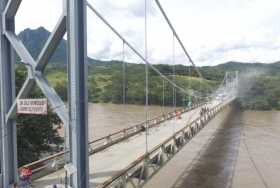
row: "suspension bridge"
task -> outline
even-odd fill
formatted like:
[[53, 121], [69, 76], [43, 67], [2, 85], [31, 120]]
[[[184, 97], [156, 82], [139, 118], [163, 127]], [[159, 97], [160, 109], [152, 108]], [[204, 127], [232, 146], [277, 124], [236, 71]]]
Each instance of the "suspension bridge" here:
[[[238, 72], [227, 73], [219, 87], [214, 91], [210, 86], [208, 91], [196, 91], [189, 88], [184, 88], [176, 82], [174, 68], [171, 79], [158, 70], [148, 58], [147, 31], [147, 1], [145, 1], [145, 55], [141, 54], [120, 32], [105, 19], [94, 6], [84, 0], [77, 1], [73, 0], [64, 0], [63, 12], [50, 36], [37, 59], [33, 58], [15, 33], [15, 23], [14, 19], [21, 2], [17, 0], [0, 0], [1, 20], [0, 28], [1, 32], [0, 44], [1, 64], [0, 70], [1, 76], [1, 162], [0, 185], [5, 188], [22, 186], [19, 177], [19, 168], [17, 164], [16, 117], [17, 100], [26, 98], [36, 84], [48, 100], [53, 112], [57, 114], [65, 127], [65, 146], [63, 151], [23, 166], [32, 170], [31, 183], [33, 187], [48, 187], [57, 186], [78, 188], [97, 187], [141, 187], [148, 180], [195, 136], [206, 126], [208, 122], [235, 100], [238, 86]], [[146, 121], [92, 141], [88, 142], [87, 71], [87, 65], [86, 14], [87, 10], [93, 13], [122, 41], [123, 45], [132, 50], [142, 61], [145, 65], [145, 91]], [[68, 57], [68, 72], [69, 104], [65, 105], [56, 92], [49, 83], [44, 74], [45, 68], [55, 50], [65, 33], [67, 33]], [[157, 73], [160, 78], [167, 84], [173, 87], [173, 103], [175, 111], [150, 119], [148, 114], [149, 98], [149, 77], [148, 73], [150, 69]], [[155, 2], [172, 32], [173, 38], [173, 52], [175, 41], [179, 43], [188, 61], [202, 81], [205, 80], [189, 54], [159, 1], [155, 0]], [[15, 52], [28, 70], [28, 76], [16, 97], [14, 90]], [[180, 93], [189, 98], [188, 106], [180, 108], [176, 107], [176, 93]], [[126, 99], [126, 78], [124, 73], [123, 80], [123, 103]], [[172, 60], [175, 65], [176, 60], [174, 54]], [[123, 66], [123, 74], [126, 67], [124, 61]]]

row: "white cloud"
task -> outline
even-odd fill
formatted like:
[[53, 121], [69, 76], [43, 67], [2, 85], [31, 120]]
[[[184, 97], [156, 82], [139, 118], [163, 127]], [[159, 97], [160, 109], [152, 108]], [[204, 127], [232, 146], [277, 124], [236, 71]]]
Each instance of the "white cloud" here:
[[62, 9], [63, 5], [62, 0], [23, 0], [19, 9], [16, 16], [16, 31], [19, 32], [28, 27], [34, 29], [40, 26], [43, 26], [49, 30], [52, 30], [55, 26], [62, 12]]
[[[180, 0], [161, 0], [162, 4], [190, 54], [198, 65], [212, 65], [232, 60], [253, 62], [251, 61], [270, 62], [280, 60], [280, 27], [277, 20], [280, 16], [280, 2], [276, 0], [207, 0], [209, 1], [201, 0], [192, 1]], [[132, 0], [128, 1], [120, 0], [89, 0], [90, 3], [99, 10], [106, 19], [135, 46], [143, 55], [144, 49], [144, 0]], [[149, 57], [155, 63], [171, 63], [172, 49], [172, 35], [167, 25], [155, 4], [153, 0], [149, 0], [148, 35]], [[62, 1], [52, 0], [24, 0], [17, 17], [17, 32], [27, 27], [35, 28], [42, 25], [51, 30], [54, 26], [61, 12], [62, 5]], [[121, 59], [122, 42], [88, 9], [88, 52], [90, 56], [98, 58], [109, 59]], [[185, 63], [187, 62], [180, 47], [176, 43], [176, 63]], [[126, 58], [131, 61], [140, 61], [130, 52], [126, 51]]]

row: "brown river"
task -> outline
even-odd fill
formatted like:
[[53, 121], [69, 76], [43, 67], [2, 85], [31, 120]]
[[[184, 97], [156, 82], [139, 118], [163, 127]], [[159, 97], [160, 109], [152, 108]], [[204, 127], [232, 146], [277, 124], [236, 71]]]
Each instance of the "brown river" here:
[[[89, 103], [89, 111], [88, 115], [89, 123], [89, 140], [91, 140], [105, 136], [111, 133], [116, 132], [120, 130], [140, 123], [145, 121], [146, 115], [145, 106], [137, 105], [130, 105], [108, 104], [95, 104]], [[150, 119], [160, 115], [164, 112], [166, 113], [175, 109], [172, 107], [150, 106], [148, 108], [148, 116]]]

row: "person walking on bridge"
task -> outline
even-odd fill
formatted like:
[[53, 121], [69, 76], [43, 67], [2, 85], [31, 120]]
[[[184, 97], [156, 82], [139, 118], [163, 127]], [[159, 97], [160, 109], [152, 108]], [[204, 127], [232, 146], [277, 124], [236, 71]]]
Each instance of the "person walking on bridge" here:
[[33, 187], [31, 183], [32, 169], [25, 167], [24, 167], [20, 169], [20, 174], [19, 181], [20, 179], [19, 186], [19, 187], [26, 188], [28, 188]]

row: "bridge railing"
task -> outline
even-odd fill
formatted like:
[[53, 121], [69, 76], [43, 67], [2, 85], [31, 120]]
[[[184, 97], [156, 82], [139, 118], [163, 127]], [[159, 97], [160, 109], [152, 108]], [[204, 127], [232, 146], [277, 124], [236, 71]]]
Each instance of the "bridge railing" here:
[[[104, 149], [121, 141], [137, 134], [141, 132], [145, 131], [146, 127], [152, 128], [157, 126], [161, 124], [161, 123], [173, 118], [176, 116], [176, 112], [172, 111], [172, 112], [167, 113], [154, 118], [125, 129], [119, 131], [93, 141], [89, 143], [90, 145], [90, 153], [95, 153]], [[190, 108], [186, 108], [178, 109], [175, 111], [180, 111], [182, 114], [205, 104], [206, 103], [201, 103], [191, 106]]]
[[149, 152], [143, 155], [136, 160], [127, 167], [108, 180], [96, 187], [99, 188], [114, 188], [127, 187], [128, 184], [131, 184], [131, 187], [137, 187], [143, 184], [153, 175], [166, 163], [186, 144], [206, 125], [208, 121], [209, 121], [224, 108], [227, 106], [220, 104], [210, 110], [202, 116], [197, 118], [180, 130], [175, 133], [170, 137]]
[[[98, 152], [103, 150], [113, 145], [122, 141], [139, 133], [145, 131], [146, 127], [152, 128], [158, 126], [163, 122], [176, 117], [176, 113], [177, 112], [174, 111], [161, 115], [149, 120], [130, 127], [116, 132], [100, 138], [93, 141], [89, 142], [89, 154], [91, 155]], [[36, 179], [58, 170], [62, 168], [65, 164], [65, 155], [70, 151], [63, 151], [39, 160], [23, 166], [32, 169], [33, 172], [32, 179]], [[201, 103], [195, 104], [188, 108], [183, 108], [175, 110], [180, 111], [182, 114], [205, 104], [205, 102]]]

